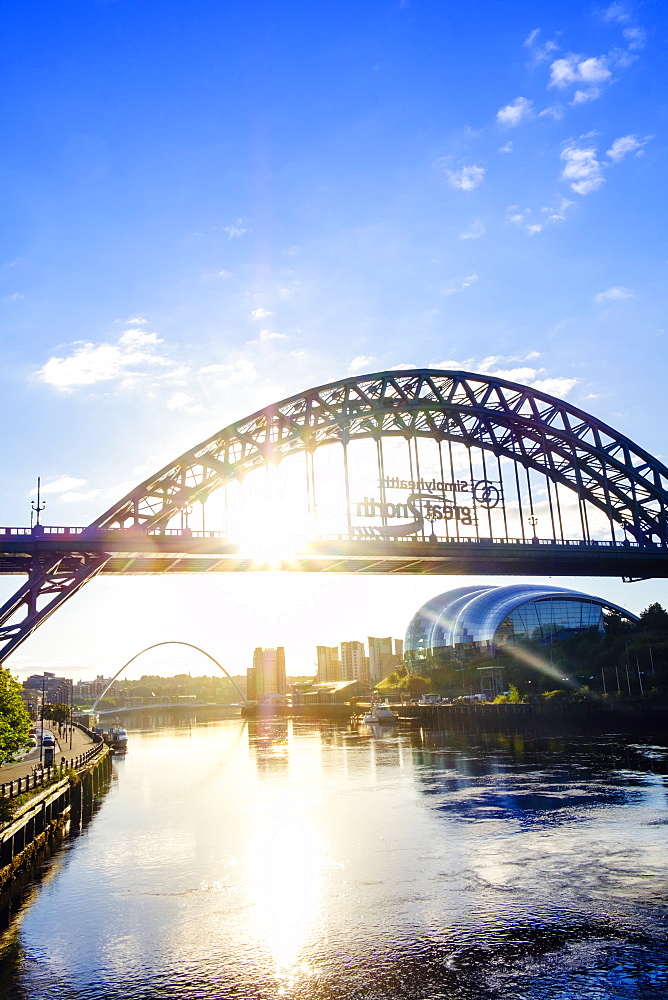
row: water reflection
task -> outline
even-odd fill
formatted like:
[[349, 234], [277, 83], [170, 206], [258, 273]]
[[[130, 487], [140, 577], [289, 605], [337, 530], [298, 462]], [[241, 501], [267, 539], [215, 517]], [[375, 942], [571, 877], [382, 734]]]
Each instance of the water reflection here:
[[487, 998], [665, 1000], [668, 990], [665, 944], [668, 925], [668, 881], [665, 868], [668, 749], [616, 738], [555, 740], [437, 733], [419, 730], [373, 734], [363, 727], [290, 720], [234, 721], [131, 732], [131, 753], [117, 768], [119, 778], [86, 834], [70, 845], [52, 879], [37, 892], [3, 938], [6, 996], [26, 998], [57, 997], [117, 1000], [292, 997], [298, 1000], [345, 998]]
[[619, 805], [646, 802], [651, 795], [655, 808], [666, 809], [665, 776], [668, 772], [668, 752], [659, 747], [620, 743], [614, 738], [602, 738], [594, 745], [584, 740], [530, 739], [518, 736], [456, 736], [422, 732], [419, 739], [420, 745], [413, 754], [423, 793], [434, 798], [433, 807], [458, 813], [463, 818], [475, 821], [486, 818], [513, 819], [525, 824], [544, 824], [588, 819], [590, 809], [606, 805]]

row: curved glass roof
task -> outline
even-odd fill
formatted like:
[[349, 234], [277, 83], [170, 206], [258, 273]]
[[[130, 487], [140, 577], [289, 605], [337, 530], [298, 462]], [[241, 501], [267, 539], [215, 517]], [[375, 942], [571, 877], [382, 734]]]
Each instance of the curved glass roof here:
[[580, 592], [562, 588], [537, 584], [514, 584], [506, 586], [473, 586], [456, 588], [434, 597], [420, 608], [408, 626], [404, 647], [405, 651], [427, 650], [436, 647], [450, 646], [460, 643], [492, 641], [500, 625], [513, 610], [524, 604], [537, 601], [574, 600], [614, 611], [635, 620], [636, 616], [611, 602]]

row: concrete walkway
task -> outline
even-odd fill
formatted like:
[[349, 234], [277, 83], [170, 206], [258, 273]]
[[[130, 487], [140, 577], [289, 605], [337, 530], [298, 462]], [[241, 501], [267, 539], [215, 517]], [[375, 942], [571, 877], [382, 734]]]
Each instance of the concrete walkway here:
[[[54, 764], [60, 764], [61, 758], [65, 757], [68, 762], [78, 756], [86, 752], [93, 745], [93, 741], [85, 732], [73, 726], [72, 737], [72, 746], [70, 750], [69, 727], [65, 736], [65, 729], [62, 737], [58, 737], [58, 730], [45, 730], [45, 735], [51, 731], [56, 741], [56, 750], [54, 754]], [[0, 784], [23, 778], [31, 774], [34, 765], [39, 764], [40, 754], [39, 747], [33, 749], [20, 760], [0, 767]], [[40, 733], [39, 728], [37, 734], [39, 741]]]

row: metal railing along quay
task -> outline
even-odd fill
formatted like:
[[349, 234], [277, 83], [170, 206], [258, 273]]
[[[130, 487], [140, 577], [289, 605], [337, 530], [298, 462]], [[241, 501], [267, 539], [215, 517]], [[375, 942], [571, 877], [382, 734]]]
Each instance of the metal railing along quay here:
[[67, 759], [51, 766], [34, 769], [31, 774], [0, 784], [0, 798], [14, 798], [27, 792], [36, 790], [55, 779], [63, 776], [68, 770], [80, 768], [91, 761], [100, 754], [105, 745], [104, 740], [97, 734], [91, 734], [96, 743], [86, 752], [68, 760]]

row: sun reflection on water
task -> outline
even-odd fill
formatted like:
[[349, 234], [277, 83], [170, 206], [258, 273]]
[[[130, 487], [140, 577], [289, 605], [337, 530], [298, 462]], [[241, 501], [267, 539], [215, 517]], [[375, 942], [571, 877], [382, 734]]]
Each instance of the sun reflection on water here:
[[312, 974], [311, 966], [299, 959], [305, 942], [315, 932], [320, 897], [320, 873], [326, 865], [318, 832], [312, 822], [297, 807], [295, 802], [271, 799], [259, 815], [255, 838], [247, 856], [248, 890], [254, 909], [255, 932], [258, 940], [263, 941], [271, 954], [276, 976], [283, 990], [292, 985], [299, 974]]

